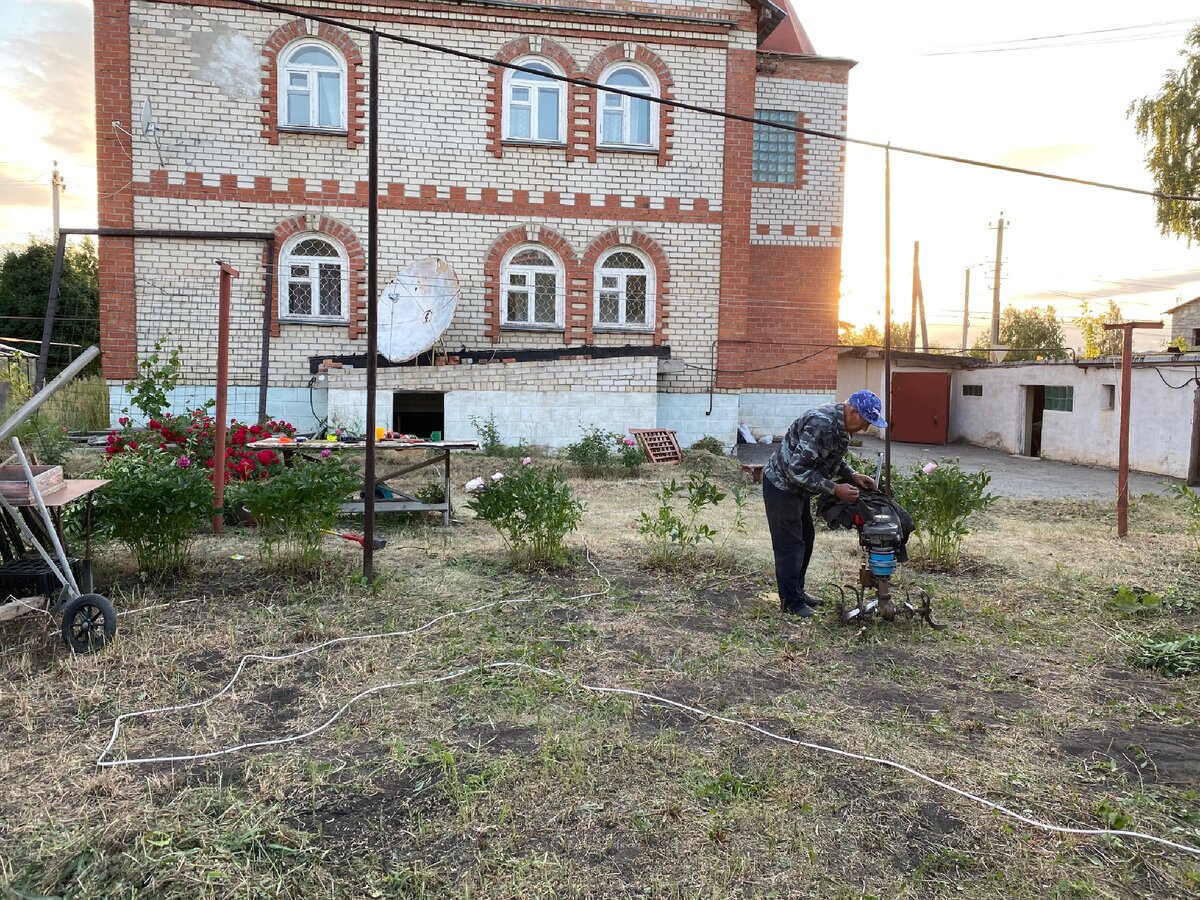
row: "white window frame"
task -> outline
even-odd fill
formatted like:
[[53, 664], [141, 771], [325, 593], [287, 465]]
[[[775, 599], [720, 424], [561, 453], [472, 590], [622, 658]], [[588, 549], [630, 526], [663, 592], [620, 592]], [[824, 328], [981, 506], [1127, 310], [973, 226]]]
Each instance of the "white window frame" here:
[[[347, 324], [349, 320], [349, 293], [350, 271], [348, 254], [342, 244], [328, 235], [320, 232], [305, 232], [293, 236], [286, 241], [279, 258], [278, 317], [280, 322], [316, 324]], [[292, 256], [295, 249], [300, 243], [311, 239], [321, 240], [337, 251], [337, 258], [341, 267], [341, 283], [340, 287], [341, 309], [338, 316], [328, 316], [315, 313], [306, 315], [292, 313], [289, 309], [289, 285], [303, 279], [293, 278], [291, 270], [293, 265], [308, 265], [314, 269], [313, 263], [328, 258], [307, 256]], [[310, 284], [315, 309], [319, 309], [319, 271], [311, 271], [306, 281]]]
[[[636, 143], [629, 141], [631, 114], [631, 97], [621, 94], [610, 95], [620, 101], [620, 107], [622, 114], [622, 142], [610, 142], [604, 140], [604, 113], [609, 92], [597, 91], [596, 128], [597, 146], [603, 148], [645, 150], [657, 150], [659, 146], [659, 104], [649, 101], [648, 143]], [[648, 81], [648, 87], [644, 90], [645, 97], [661, 97], [661, 87], [655, 74], [643, 66], [626, 60], [622, 60], [610, 66], [602, 73], [599, 83], [603, 85], [620, 70], [629, 69], [635, 71]], [[644, 92], [633, 88], [621, 88], [640, 93]]]
[[[567, 142], [567, 84], [563, 82], [553, 82], [553, 87], [532, 82], [521, 83], [513, 78], [519, 71], [512, 69], [505, 69], [503, 86], [503, 113], [502, 140], [506, 142], [550, 146], [565, 146]], [[528, 136], [515, 136], [512, 132], [512, 111], [514, 86], [526, 87], [531, 91], [530, 112], [531, 135], [536, 132], [538, 101], [543, 91], [556, 90], [558, 97], [558, 137], [552, 140]], [[534, 56], [517, 60], [515, 64], [528, 66], [535, 63], [545, 67], [554, 74], [563, 75], [562, 69], [552, 61], [544, 57]]]
[[[511, 249], [502, 260], [500, 283], [500, 319], [502, 328], [537, 330], [562, 330], [564, 326], [565, 290], [565, 268], [559, 256], [543, 243], [525, 242]], [[533, 287], [535, 274], [544, 274], [552, 271], [555, 275], [555, 322], [549, 323], [532, 321], [534, 309]], [[508, 294], [510, 289], [523, 290], [529, 295], [528, 318], [524, 321], [508, 320]], [[547, 255], [552, 262], [552, 266], [512, 266], [512, 260], [522, 252], [531, 248]], [[514, 285], [509, 281], [514, 273], [527, 275], [526, 285]]]
[[[605, 251], [597, 261], [594, 272], [593, 310], [594, 329], [599, 330], [650, 332], [655, 330], [656, 316], [656, 270], [653, 263], [646, 254], [632, 247], [621, 245]], [[646, 275], [646, 322], [629, 324], [626, 320], [627, 280], [629, 275]], [[600, 294], [614, 289], [604, 287], [602, 279], [605, 274], [618, 277], [619, 305], [619, 322], [601, 322]], [[617, 253], [629, 253], [642, 261], [644, 269], [605, 269], [605, 261]]]
[[[334, 47], [326, 42], [310, 39], [300, 39], [286, 46], [279, 54], [278, 79], [278, 113], [279, 127], [283, 129], [307, 131], [345, 133], [348, 129], [348, 69], [344, 56]], [[320, 111], [319, 76], [321, 74], [337, 73], [339, 77], [340, 99], [340, 122], [333, 126], [314, 124], [320, 121]], [[309, 124], [297, 124], [288, 122], [288, 97], [292, 74], [302, 74], [307, 78], [309, 99]], [[337, 62], [337, 66], [293, 65], [288, 61], [302, 50], [311, 47], [317, 48], [331, 54]]]

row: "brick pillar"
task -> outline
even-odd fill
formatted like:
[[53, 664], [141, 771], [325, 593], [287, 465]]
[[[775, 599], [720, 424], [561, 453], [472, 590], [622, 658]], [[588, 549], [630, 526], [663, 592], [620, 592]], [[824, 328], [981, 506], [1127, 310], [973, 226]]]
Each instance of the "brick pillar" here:
[[[94, 0], [95, 82], [98, 211], [99, 227], [130, 228], [134, 227], [132, 175], [132, 139], [111, 125], [116, 120], [132, 132], [132, 107], [130, 77], [130, 45], [129, 0]], [[104, 376], [108, 379], [125, 380], [135, 376], [137, 363], [137, 327], [134, 285], [134, 248], [132, 238], [101, 238], [98, 243], [101, 344]]]

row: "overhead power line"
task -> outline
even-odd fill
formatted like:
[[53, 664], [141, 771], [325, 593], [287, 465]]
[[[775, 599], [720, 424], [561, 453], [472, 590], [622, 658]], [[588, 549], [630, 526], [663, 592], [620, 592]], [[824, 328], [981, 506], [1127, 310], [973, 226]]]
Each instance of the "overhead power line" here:
[[1116, 33], [1184, 24], [1194, 24], [1200, 21], [1196, 17], [1160, 21], [1136, 25], [1105, 28], [1013, 39], [980, 42], [955, 46], [940, 52], [968, 51], [977, 48], [1030, 43], [1096, 35], [1107, 35]]
[[642, 94], [615, 86], [605, 85], [586, 79], [549, 72], [444, 45], [409, 37], [260, 0], [231, 0], [239, 5], [322, 23], [368, 36], [374, 34], [394, 42], [484, 64], [536, 75], [543, 78], [710, 116], [846, 143], [965, 165], [1151, 197], [1167, 201], [1200, 202], [1200, 196], [1177, 195], [1050, 173], [895, 145], [891, 143], [854, 138], [841, 134], [781, 123], [676, 100]]

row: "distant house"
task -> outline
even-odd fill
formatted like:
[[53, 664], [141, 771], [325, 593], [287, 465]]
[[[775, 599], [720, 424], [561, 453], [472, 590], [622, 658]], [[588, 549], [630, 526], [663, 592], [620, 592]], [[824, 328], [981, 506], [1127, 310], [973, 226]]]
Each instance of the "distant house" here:
[[1182, 337], [1189, 348], [1194, 347], [1200, 347], [1200, 297], [1196, 297], [1166, 311], [1172, 318], [1170, 341], [1173, 342]]
[[[122, 387], [160, 340], [183, 346], [184, 377], [177, 394], [194, 402], [212, 394], [216, 362], [216, 257], [235, 265], [230, 409], [244, 417], [266, 381], [269, 413], [310, 429], [323, 419], [353, 427], [365, 418], [368, 40], [361, 31], [377, 25], [535, 70], [516, 72], [384, 40], [380, 56], [379, 282], [382, 289], [412, 260], [437, 255], [450, 261], [463, 286], [457, 313], [437, 350], [410, 364], [381, 367], [376, 406], [380, 422], [404, 431], [474, 437], [472, 421], [492, 418], [502, 440], [559, 447], [578, 438], [581, 424], [622, 432], [631, 427], [672, 427], [685, 444], [707, 434], [732, 444], [739, 421], [779, 431], [805, 408], [834, 399], [845, 148], [839, 143], [539, 77], [543, 71], [764, 120], [841, 133], [845, 127], [850, 60], [817, 55], [786, 0], [706, 0], [689, 4], [586, 0], [563, 4], [479, 2], [294, 5], [346, 21], [351, 27], [206, 0], [95, 0], [99, 222], [109, 228], [154, 230], [154, 238], [102, 237], [99, 247], [103, 365], [114, 410], [128, 403]], [[195, 231], [273, 235], [273, 254], [264, 259], [265, 238], [197, 240]]]

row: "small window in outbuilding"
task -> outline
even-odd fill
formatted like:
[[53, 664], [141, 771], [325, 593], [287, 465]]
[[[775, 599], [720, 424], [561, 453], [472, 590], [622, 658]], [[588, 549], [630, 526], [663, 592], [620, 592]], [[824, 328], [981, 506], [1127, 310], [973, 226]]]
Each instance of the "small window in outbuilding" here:
[[1192, 329], [1192, 334], [1191, 347], [1200, 346], [1200, 328]]
[[1073, 386], [1045, 386], [1045, 410], [1062, 411], [1069, 412], [1073, 411]]
[[1113, 410], [1115, 407], [1115, 384], [1102, 384], [1101, 405], [1101, 410]]
[[965, 385], [962, 386], [962, 395], [972, 397], [983, 397], [983, 385]]

